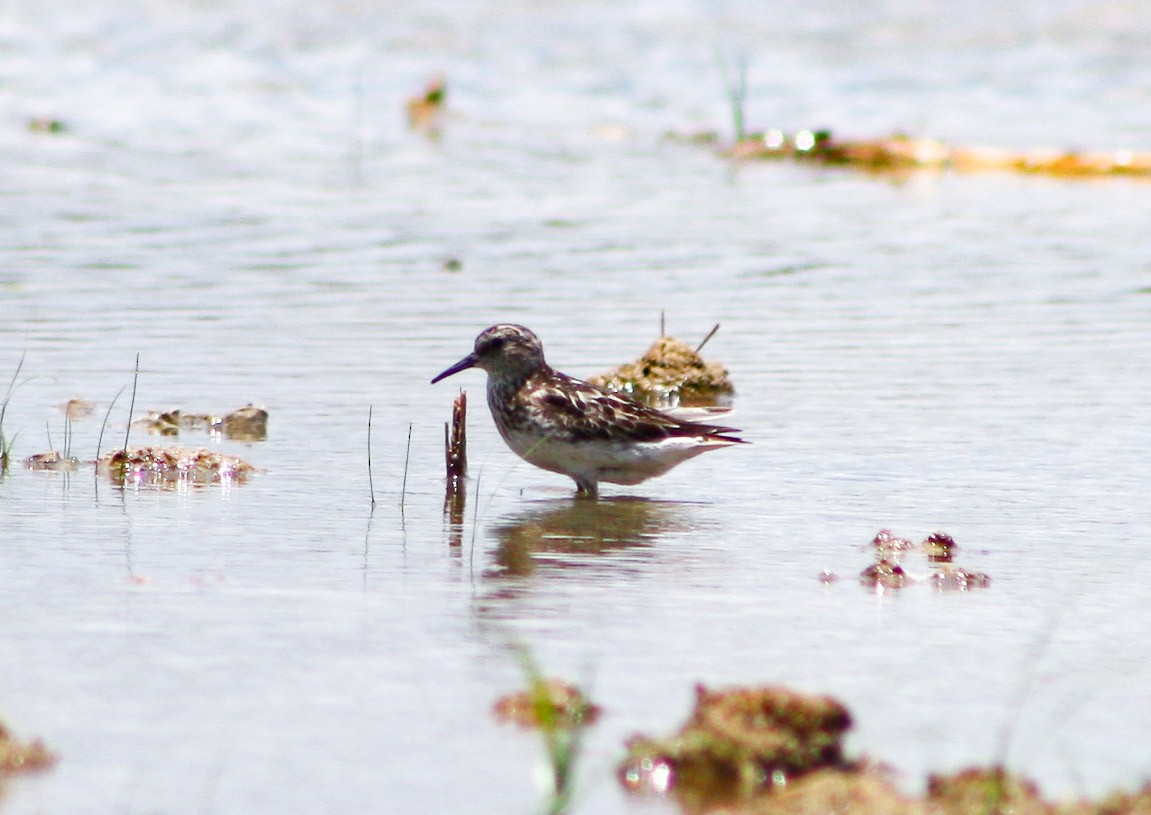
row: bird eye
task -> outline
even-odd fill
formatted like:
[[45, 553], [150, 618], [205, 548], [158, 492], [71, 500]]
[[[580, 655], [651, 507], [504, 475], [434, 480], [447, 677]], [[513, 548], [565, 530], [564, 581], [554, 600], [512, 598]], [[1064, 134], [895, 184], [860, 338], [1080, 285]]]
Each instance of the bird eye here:
[[507, 340], [503, 337], [495, 337], [487, 342], [487, 349], [493, 351], [499, 351], [505, 344]]

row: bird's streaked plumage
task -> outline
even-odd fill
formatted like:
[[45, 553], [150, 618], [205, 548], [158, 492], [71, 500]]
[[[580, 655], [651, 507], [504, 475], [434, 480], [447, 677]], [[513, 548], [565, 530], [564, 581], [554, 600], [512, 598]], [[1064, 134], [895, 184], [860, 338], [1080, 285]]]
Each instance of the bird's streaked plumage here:
[[581, 495], [596, 497], [600, 480], [629, 486], [663, 474], [681, 462], [707, 451], [743, 443], [737, 429], [684, 419], [588, 384], [553, 369], [547, 364], [539, 338], [526, 327], [502, 323], [488, 328], [477, 337], [473, 352], [434, 378], [433, 383], [474, 366], [488, 372], [487, 401], [499, 433], [515, 453], [536, 466], [572, 477]]

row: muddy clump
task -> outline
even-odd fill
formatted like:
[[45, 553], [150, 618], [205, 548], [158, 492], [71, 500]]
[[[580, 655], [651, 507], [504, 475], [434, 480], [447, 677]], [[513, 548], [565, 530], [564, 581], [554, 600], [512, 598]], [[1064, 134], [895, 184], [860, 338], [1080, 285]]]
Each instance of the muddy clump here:
[[252, 465], [240, 458], [205, 449], [142, 447], [121, 449], [101, 455], [97, 463], [98, 469], [116, 482], [165, 487], [172, 487], [182, 483], [199, 485], [228, 482], [245, 482], [256, 470]]
[[999, 767], [986, 768], [969, 768], [952, 775], [933, 775], [928, 778], [926, 802], [938, 815], [969, 815], [973, 813], [985, 813], [989, 815], [1055, 815], [1059, 808], [1044, 800], [1037, 786], [1028, 779], [1011, 774]]
[[[972, 571], [959, 566], [953, 562], [957, 544], [951, 536], [937, 531], [918, 545], [885, 529], [880, 531], [873, 539], [870, 545], [876, 560], [860, 572], [860, 583], [879, 592], [898, 589], [917, 582], [926, 582], [940, 590], [953, 591], [965, 591], [990, 586], [991, 578], [986, 574]], [[902, 564], [909, 555], [922, 555], [926, 561], [926, 570], [918, 573]]]
[[820, 769], [800, 778], [793, 783], [758, 798], [734, 810], [745, 815], [926, 815], [918, 802], [902, 793], [886, 771], [875, 766], [849, 770], [833, 769]]
[[554, 678], [533, 682], [531, 688], [502, 696], [494, 705], [493, 712], [498, 720], [527, 728], [577, 728], [594, 724], [601, 714], [601, 708], [591, 702], [579, 688], [563, 680]]
[[852, 720], [846, 708], [832, 697], [804, 694], [779, 687], [748, 687], [713, 692], [701, 685], [696, 688], [696, 707], [688, 720], [675, 735], [662, 739], [636, 735], [627, 742], [628, 755], [618, 771], [623, 784], [634, 792], [663, 792], [671, 790], [681, 799], [700, 802], [745, 799], [756, 794], [786, 786], [799, 777], [823, 768], [847, 769], [842, 742]]
[[36, 471], [68, 472], [77, 470], [81, 464], [79, 459], [56, 450], [52, 450], [32, 455], [24, 459], [24, 465], [26, 469]]
[[268, 411], [249, 404], [222, 417], [212, 414], [186, 412], [176, 408], [165, 411], [149, 411], [147, 415], [132, 422], [132, 426], [144, 430], [152, 435], [171, 437], [178, 436], [182, 430], [199, 430], [239, 441], [261, 441], [267, 438]]
[[435, 77], [428, 82], [423, 91], [407, 100], [405, 106], [409, 128], [414, 131], [434, 138], [440, 135], [446, 108], [447, 94], [446, 82], [443, 77]]
[[232, 440], [245, 441], [261, 441], [267, 438], [268, 411], [250, 404], [226, 415], [221, 419], [210, 423], [210, 429], [214, 432], [222, 432], [225, 437]]
[[590, 377], [587, 382], [611, 391], [625, 393], [656, 407], [712, 405], [733, 395], [734, 389], [725, 367], [716, 362], [705, 361], [695, 349], [672, 337], [662, 336], [635, 362], [624, 364], [604, 374]]
[[7, 776], [42, 771], [50, 768], [57, 763], [58, 759], [38, 738], [27, 742], [18, 740], [0, 720], [0, 782]]
[[58, 407], [71, 421], [83, 420], [91, 417], [95, 411], [96, 404], [90, 401], [82, 399], [78, 397], [74, 397]]
[[871, 139], [842, 139], [825, 129], [803, 130], [787, 135], [777, 128], [743, 138], [723, 152], [735, 159], [793, 160], [797, 162], [848, 167], [872, 173], [895, 173], [924, 170], [966, 172], [1006, 171], [1066, 178], [1089, 178], [1113, 176], [1151, 177], [1151, 153], [1126, 150], [1108, 151], [1085, 151], [1039, 148], [1020, 150], [976, 146], [964, 147], [950, 145], [935, 139], [910, 136], [902, 133]]

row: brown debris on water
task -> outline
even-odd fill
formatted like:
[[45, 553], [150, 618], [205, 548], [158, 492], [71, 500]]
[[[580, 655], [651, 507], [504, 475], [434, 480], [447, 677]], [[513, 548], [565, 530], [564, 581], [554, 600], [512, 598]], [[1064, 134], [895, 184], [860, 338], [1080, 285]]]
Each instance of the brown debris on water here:
[[527, 728], [556, 727], [574, 728], [595, 724], [601, 713], [601, 708], [591, 702], [579, 688], [561, 679], [553, 678], [531, 683], [534, 687], [502, 696], [494, 705], [493, 712], [498, 720]]
[[54, 117], [46, 116], [37, 116], [30, 118], [27, 122], [27, 128], [31, 133], [48, 134], [61, 134], [68, 130], [67, 124], [62, 120]]
[[167, 436], [176, 436], [180, 432], [182, 417], [179, 408], [166, 411], [149, 411], [146, 416], [132, 421], [132, 426], [144, 430], [152, 435]]
[[433, 138], [438, 137], [441, 132], [446, 105], [447, 93], [446, 82], [443, 77], [435, 77], [429, 81], [421, 93], [408, 99], [405, 106], [409, 126], [412, 130]]
[[24, 465], [26, 469], [36, 471], [73, 471], [79, 468], [80, 462], [78, 458], [66, 455], [57, 450], [53, 450], [32, 455], [24, 459]]
[[705, 361], [696, 350], [674, 337], [660, 336], [638, 361], [621, 365], [605, 374], [588, 377], [589, 383], [609, 390], [628, 394], [646, 403], [659, 407], [712, 405], [734, 394], [734, 388], [725, 367], [716, 362]]
[[267, 439], [267, 430], [268, 414], [267, 410], [249, 404], [226, 415], [221, 419], [211, 423], [211, 428], [222, 433], [227, 439], [242, 441], [261, 441]]
[[799, 693], [782, 687], [750, 687], [711, 692], [701, 685], [696, 688], [696, 707], [689, 719], [674, 736], [661, 739], [638, 735], [627, 741], [628, 755], [619, 769], [620, 780], [634, 792], [663, 792], [674, 789], [677, 795], [696, 801], [736, 800], [788, 784], [806, 774], [822, 768], [847, 768], [841, 742], [852, 721], [847, 709], [831, 697]]
[[1028, 779], [1009, 773], [1001, 767], [986, 768], [970, 768], [951, 775], [931, 775], [928, 779], [926, 799], [932, 810], [940, 815], [1033, 815], [1055, 815], [1057, 807], [1043, 799], [1037, 786]]
[[619, 780], [631, 793], [672, 794], [684, 815], [1151, 815], [1151, 782], [1132, 792], [1115, 791], [1098, 799], [1047, 800], [1034, 782], [999, 765], [969, 768], [953, 773], [928, 775], [925, 795], [913, 798], [898, 789], [889, 768], [866, 757], [850, 760], [843, 755], [842, 739], [852, 720], [846, 708], [831, 697], [808, 695], [777, 687], [747, 687], [712, 693], [698, 686], [696, 711], [676, 734], [663, 740], [637, 735], [628, 741], [628, 756], [618, 769]]
[[[858, 815], [926, 815], [920, 803], [901, 792], [888, 773], [881, 768], [861, 767], [857, 769], [819, 769], [782, 788], [754, 799], [747, 804], [725, 812], [731, 815]], [[987, 813], [971, 813], [968, 815], [987, 815]]]
[[934, 139], [909, 136], [901, 133], [874, 139], [851, 140], [837, 138], [828, 130], [801, 130], [789, 136], [776, 128], [744, 138], [724, 151], [728, 156], [738, 159], [792, 160], [797, 162], [850, 167], [873, 173], [899, 173], [919, 170], [969, 172], [1004, 171], [1046, 175], [1060, 178], [1151, 177], [1151, 152], [1115, 151], [1081, 151], [1044, 148], [1024, 150], [1010, 150], [993, 147], [956, 147]]
[[119, 449], [101, 455], [97, 463], [98, 469], [115, 482], [170, 488], [182, 483], [198, 485], [231, 482], [242, 483], [256, 471], [255, 467], [240, 458], [205, 449], [149, 447]]
[[929, 562], [934, 563], [952, 563], [954, 556], [954, 552], [957, 547], [956, 541], [949, 535], [942, 532], [935, 532], [923, 541], [922, 548]]
[[[862, 584], [879, 592], [898, 589], [916, 582], [927, 582], [939, 590], [962, 591], [988, 587], [992, 581], [988, 575], [963, 568], [953, 562], [955, 550], [959, 547], [951, 536], [942, 532], [936, 532], [917, 545], [907, 539], [895, 535], [889, 530], [883, 529], [873, 539], [871, 544], [876, 560], [861, 571], [860, 580]], [[901, 563], [908, 554], [922, 554], [926, 560], [927, 570], [919, 577]]]
[[860, 574], [861, 584], [880, 590], [895, 589], [902, 588], [908, 580], [906, 573], [902, 566], [896, 561], [881, 558], [877, 562], [866, 567]]
[[444, 510], [452, 531], [451, 542], [454, 547], [462, 544], [462, 528], [466, 497], [467, 458], [466, 451], [466, 423], [467, 401], [466, 392], [462, 390], [453, 403], [452, 419], [450, 423], [445, 422], [444, 429], [446, 480], [446, 488]]
[[0, 724], [0, 782], [7, 776], [37, 772], [49, 769], [57, 763], [58, 759], [38, 738], [27, 742], [18, 740], [1, 721]]
[[1151, 783], [1148, 783], [1134, 792], [1114, 792], [1103, 799], [1097, 806], [1098, 815], [1151, 815]]
[[59, 406], [69, 419], [73, 421], [90, 418], [96, 409], [96, 403], [76, 397], [69, 400], [65, 403]]
[[192, 413], [176, 408], [165, 411], [150, 411], [146, 416], [133, 421], [132, 425], [153, 435], [176, 436], [183, 430], [202, 430], [214, 434], [220, 434], [229, 439], [248, 442], [265, 440], [267, 436], [268, 411], [249, 404], [222, 417], [206, 413]]

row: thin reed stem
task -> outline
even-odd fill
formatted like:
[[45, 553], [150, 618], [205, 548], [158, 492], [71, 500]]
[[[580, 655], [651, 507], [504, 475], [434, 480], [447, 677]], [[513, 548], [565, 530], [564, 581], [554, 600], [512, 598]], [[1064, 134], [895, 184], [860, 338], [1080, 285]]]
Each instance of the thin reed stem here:
[[721, 326], [721, 324], [717, 323], [698, 345], [695, 350], [695, 353], [699, 353], [703, 348], [713, 337], [717, 333]]
[[369, 409], [367, 427], [367, 467], [369, 480], [370, 500], [370, 505], [374, 508], [376, 504], [372, 470], [372, 423], [373, 405], [369, 405]]
[[101, 454], [102, 440], [106, 426], [112, 411], [118, 399], [122, 394], [126, 386], [123, 385], [111, 402], [106, 412], [99, 432], [96, 453], [96, 459], [98, 463]]
[[409, 468], [412, 433], [412, 424], [409, 423], [404, 465], [401, 488], [400, 505], [402, 515], [404, 509], [406, 493], [406, 486]]
[[133, 381], [128, 421], [123, 448], [123, 454], [126, 461], [128, 445], [132, 423], [132, 419], [136, 397], [139, 371], [139, 360], [140, 356], [138, 352], [136, 358]]

